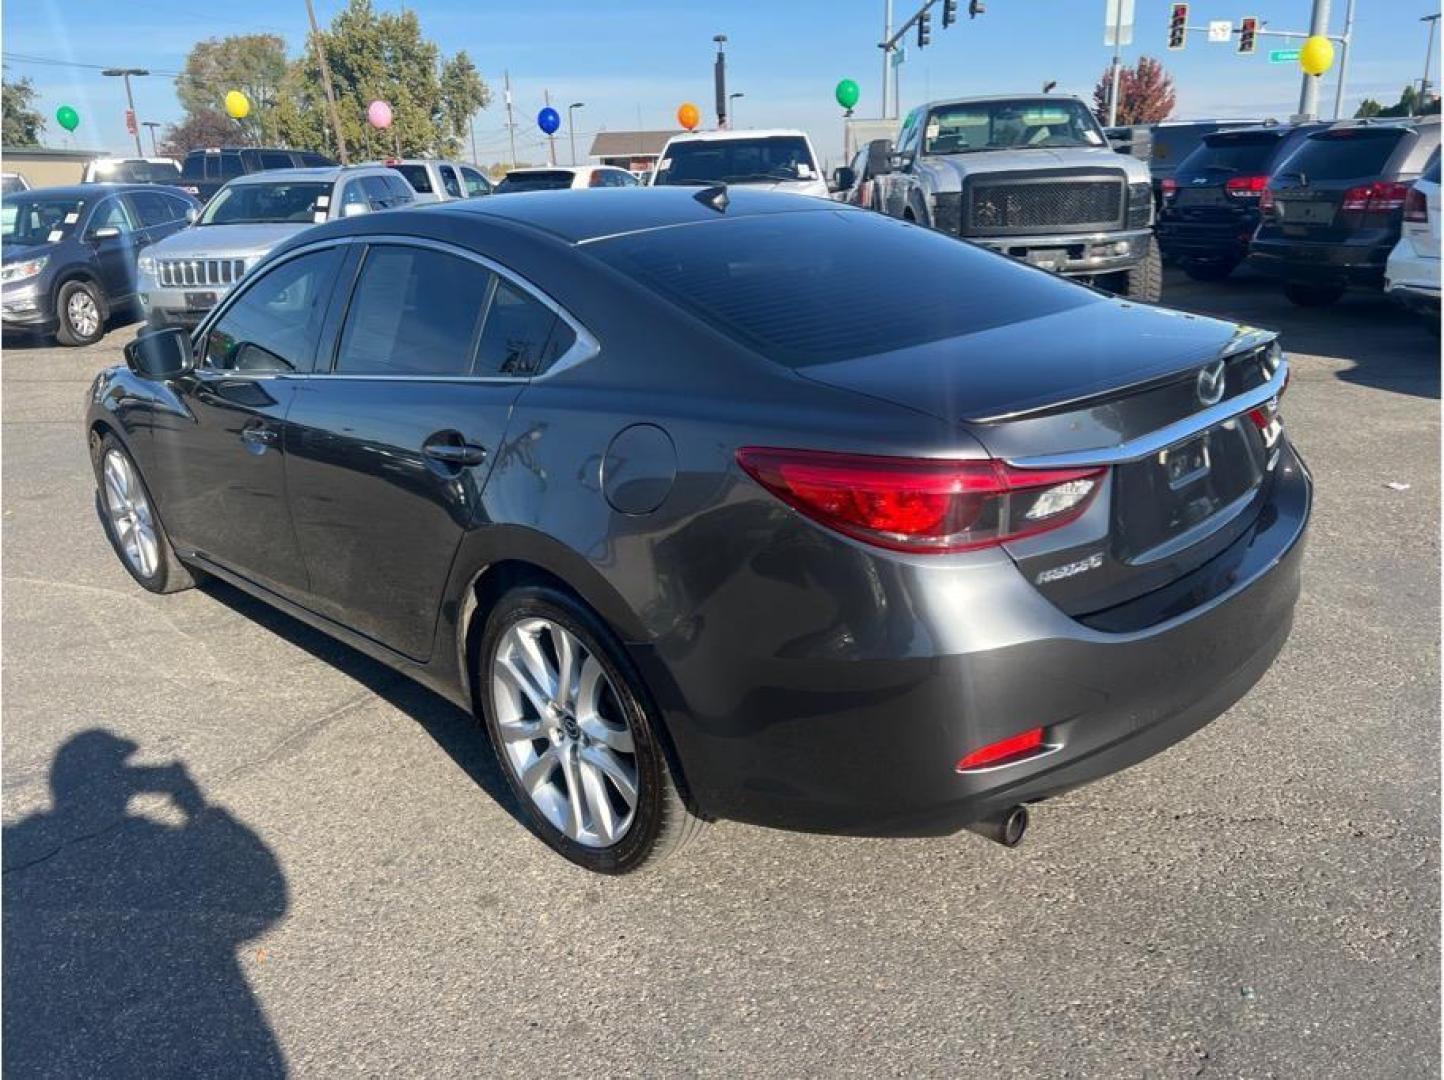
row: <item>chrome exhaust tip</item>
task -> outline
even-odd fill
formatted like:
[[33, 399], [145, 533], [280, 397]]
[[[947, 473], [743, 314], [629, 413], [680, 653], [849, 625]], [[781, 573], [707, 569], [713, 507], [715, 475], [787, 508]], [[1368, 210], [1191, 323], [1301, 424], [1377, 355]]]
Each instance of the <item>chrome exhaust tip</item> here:
[[1023, 839], [1029, 825], [1029, 816], [1026, 806], [1018, 805], [1003, 812], [966, 825], [967, 829], [979, 835], [1009, 848], [1016, 847]]

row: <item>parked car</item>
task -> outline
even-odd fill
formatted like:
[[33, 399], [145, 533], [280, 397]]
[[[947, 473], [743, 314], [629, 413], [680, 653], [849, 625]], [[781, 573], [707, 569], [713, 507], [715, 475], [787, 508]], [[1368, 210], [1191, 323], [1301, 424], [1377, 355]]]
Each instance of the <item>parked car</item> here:
[[1090, 110], [1077, 98], [1059, 95], [1026, 95], [944, 100], [920, 105], [905, 116], [896, 144], [878, 143], [869, 168], [876, 180], [878, 204], [884, 213], [959, 237], [1066, 276], [1077, 277], [1131, 298], [1155, 303], [1161, 295], [1162, 267], [1152, 228], [1154, 211], [1146, 165], [1111, 149]]
[[174, 159], [165, 157], [144, 158], [98, 158], [88, 163], [82, 178], [82, 183], [110, 183], [155, 184], [178, 186], [181, 181], [181, 167]]
[[[1210, 133], [1236, 128], [1260, 126], [1268, 122], [1264, 117], [1252, 119], [1215, 119], [1167, 121], [1149, 126], [1148, 136], [1150, 173], [1156, 202], [1161, 202], [1164, 181], [1173, 176], [1176, 169]], [[1135, 146], [1140, 140], [1138, 129], [1134, 127], [1129, 146]]]
[[53, 335], [64, 346], [88, 345], [102, 339], [108, 317], [135, 304], [138, 256], [141, 251], [184, 228], [200, 203], [179, 191], [141, 185], [87, 184], [30, 190], [4, 195], [3, 233], [0, 237], [4, 268], [0, 270], [0, 314], [4, 330]]
[[665, 144], [650, 180], [650, 186], [725, 184], [729, 186], [748, 185], [796, 194], [830, 198], [827, 182], [809, 138], [803, 131], [790, 129], [689, 132], [674, 136]]
[[[211, 573], [415, 678], [480, 716], [520, 809], [541, 838], [584, 868], [617, 874], [674, 850], [711, 817], [851, 835], [939, 835], [964, 827], [1016, 844], [1030, 803], [1140, 761], [1210, 722], [1260, 678], [1290, 633], [1312, 487], [1276, 411], [1289, 371], [1272, 332], [1126, 303], [930, 231], [827, 201], [739, 188], [729, 196], [678, 189], [483, 198], [330, 223], [288, 240], [196, 329], [145, 334], [91, 388], [86, 425], [107, 536], [140, 586], [164, 594]], [[858, 252], [886, 271], [858, 287]]]
[[389, 167], [400, 173], [415, 191], [418, 204], [482, 196], [492, 194], [493, 184], [477, 168], [455, 162], [426, 159], [389, 159], [374, 164]]
[[1337, 301], [1350, 286], [1382, 289], [1388, 255], [1400, 238], [1404, 204], [1410, 186], [1440, 144], [1438, 116], [1416, 121], [1345, 121], [1309, 135], [1274, 171], [1260, 201], [1261, 220], [1250, 247], [1249, 265], [1282, 280], [1287, 299], [1301, 306], [1323, 306]]
[[1437, 148], [1424, 172], [1414, 183], [1406, 195], [1403, 211], [1402, 236], [1387, 259], [1385, 277], [1387, 294], [1409, 308], [1425, 315], [1436, 334], [1440, 329], [1441, 250], [1440, 205], [1440, 154]]
[[833, 171], [833, 198], [837, 201], [867, 209], [878, 209], [873, 175], [869, 167], [872, 151], [870, 147], [863, 147], [857, 151], [850, 163]]
[[7, 195], [17, 192], [29, 190], [31, 186], [23, 174], [12, 172], [0, 173], [0, 196]]
[[188, 153], [182, 166], [180, 187], [205, 202], [227, 182], [238, 177], [269, 170], [334, 166], [338, 164], [322, 154], [279, 148], [222, 148], [195, 150]]
[[616, 166], [553, 166], [531, 167], [510, 170], [494, 189], [495, 194], [509, 194], [523, 192], [588, 188], [639, 187], [637, 180], [627, 171]]
[[1194, 280], [1208, 281], [1225, 279], [1247, 256], [1249, 243], [1259, 222], [1259, 202], [1272, 170], [1295, 149], [1306, 136], [1329, 125], [1315, 122], [1230, 129], [1205, 135], [1200, 145], [1163, 182], [1163, 199], [1155, 230], [1163, 256], [1174, 261]]
[[272, 170], [229, 181], [207, 204], [193, 227], [152, 248], [140, 261], [140, 301], [152, 328], [170, 325], [194, 326], [273, 246], [318, 222], [411, 205], [416, 197], [407, 182], [393, 170], [381, 166], [333, 167]]

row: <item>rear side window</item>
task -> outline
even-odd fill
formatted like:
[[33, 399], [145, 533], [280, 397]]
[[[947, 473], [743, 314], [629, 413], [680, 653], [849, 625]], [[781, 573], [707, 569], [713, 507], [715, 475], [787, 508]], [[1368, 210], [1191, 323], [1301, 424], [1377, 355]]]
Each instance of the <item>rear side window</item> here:
[[425, 194], [432, 193], [433, 189], [427, 167], [419, 164], [399, 164], [390, 167], [402, 175], [414, 190], [415, 192]]
[[129, 196], [144, 228], [167, 224], [184, 218], [184, 210], [178, 200], [174, 200], [159, 193], [134, 192]]
[[[621, 236], [587, 245], [593, 254], [656, 293], [772, 359], [798, 367], [887, 352], [1051, 314], [1098, 301], [1091, 291], [935, 232], [864, 211], [817, 210], [724, 219]], [[870, 272], [866, 288], [839, 288], [839, 282], [857, 281], [859, 253], [863, 253]]]
[[493, 275], [487, 269], [471, 261], [429, 249], [396, 245], [379, 245], [368, 249], [351, 301], [335, 364], [337, 374], [420, 376], [458, 376], [470, 374], [478, 324], [485, 306]]
[[1390, 157], [1406, 133], [1402, 128], [1361, 128], [1339, 129], [1320, 133], [1307, 138], [1279, 168], [1280, 172], [1302, 173], [1310, 180], [1339, 180], [1377, 176], [1383, 173]]
[[308, 152], [304, 152], [299, 155], [302, 165], [306, 167], [323, 167], [332, 165], [336, 163], [322, 155]]
[[186, 156], [183, 165], [181, 175], [184, 180], [203, 180], [206, 175], [206, 160], [207, 154], [192, 152]]
[[243, 175], [244, 171], [240, 155], [235, 153], [224, 153], [215, 157], [216, 172], [208, 175], [221, 178], [228, 179]]
[[1271, 159], [1282, 140], [1279, 136], [1267, 133], [1245, 135], [1212, 134], [1178, 166], [1180, 177], [1213, 173], [1248, 175], [1266, 173]]
[[289, 168], [293, 165], [292, 157], [289, 153], [276, 151], [262, 151], [259, 155], [260, 163], [262, 170]]
[[332, 283], [341, 258], [340, 249], [330, 248], [293, 258], [256, 278], [225, 312], [207, 336], [205, 354], [207, 366], [218, 369], [257, 372], [309, 371]]
[[483, 327], [476, 371], [480, 375], [530, 375], [541, 369], [548, 342], [558, 318], [552, 309], [505, 280], [500, 279]]

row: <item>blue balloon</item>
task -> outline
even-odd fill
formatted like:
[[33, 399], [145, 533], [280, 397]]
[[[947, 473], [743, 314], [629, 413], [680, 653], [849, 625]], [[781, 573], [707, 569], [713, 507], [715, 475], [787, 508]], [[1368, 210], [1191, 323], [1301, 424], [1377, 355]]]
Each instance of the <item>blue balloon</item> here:
[[537, 115], [537, 125], [546, 134], [550, 136], [559, 129], [561, 121], [559, 114], [555, 109], [548, 106], [543, 108]]

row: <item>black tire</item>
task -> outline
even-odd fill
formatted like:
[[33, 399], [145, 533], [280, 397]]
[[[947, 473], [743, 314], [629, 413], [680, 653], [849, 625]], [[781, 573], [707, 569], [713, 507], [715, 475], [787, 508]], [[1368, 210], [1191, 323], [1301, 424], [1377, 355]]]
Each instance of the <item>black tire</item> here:
[[1120, 275], [1123, 279], [1122, 295], [1131, 300], [1148, 303], [1157, 303], [1161, 300], [1163, 280], [1163, 272], [1161, 252], [1155, 238], [1150, 237], [1147, 253], [1143, 261]]
[[[57, 325], [55, 336], [60, 345], [70, 347], [76, 347], [94, 344], [104, 336], [107, 311], [99, 289], [93, 283], [83, 280], [71, 280], [62, 284], [56, 295], [56, 309]], [[94, 312], [94, 320], [86, 320], [71, 311], [73, 304], [88, 305]]]
[[1346, 290], [1343, 286], [1327, 285], [1315, 285], [1296, 283], [1286, 283], [1283, 288], [1284, 294], [1289, 301], [1300, 307], [1313, 308], [1330, 306], [1340, 299]]
[[[560, 589], [539, 585], [518, 586], [501, 597], [487, 617], [476, 654], [475, 673], [483, 721], [508, 784], [533, 830], [555, 851], [586, 870], [607, 874], [623, 874], [653, 865], [681, 850], [701, 832], [706, 822], [690, 810], [680, 794], [658, 734], [657, 714], [638, 675], [608, 627], [586, 605]], [[631, 735], [636, 782], [636, 801], [629, 828], [610, 846], [588, 845], [573, 839], [550, 821], [521, 781], [504, 745], [493, 687], [499, 652], [508, 631], [531, 619], [546, 620], [571, 634], [600, 665], [614, 693], [612, 700], [623, 716]], [[551, 783], [564, 796], [570, 785], [569, 775], [558, 766], [540, 787]], [[531, 749], [548, 741], [546, 736], [537, 736]]]
[[1229, 277], [1236, 268], [1237, 263], [1230, 261], [1204, 262], [1187, 263], [1183, 265], [1184, 272], [1190, 279], [1200, 282], [1214, 282], [1221, 281]]
[[[100, 435], [93, 433], [91, 437], [91, 453], [97, 481], [96, 508], [107, 537], [125, 569], [144, 589], [159, 594], [169, 594], [193, 587], [199, 576], [179, 560], [169, 540], [139, 468], [122, 444], [111, 434]], [[107, 488], [107, 462], [110, 455], [119, 455], [128, 468], [149, 515], [149, 523], [153, 533], [153, 566], [137, 565], [137, 555], [127, 552], [126, 542], [120, 534], [115, 519], [113, 496]]]

